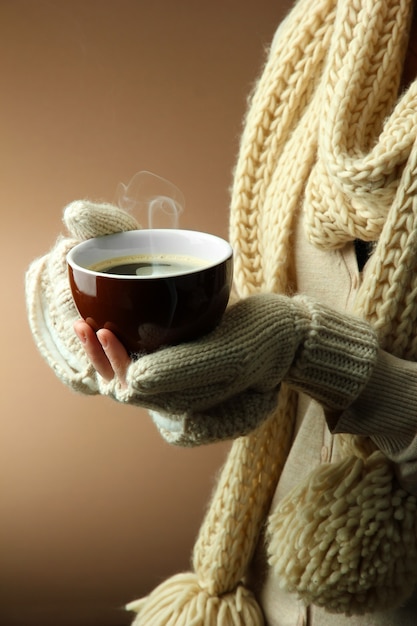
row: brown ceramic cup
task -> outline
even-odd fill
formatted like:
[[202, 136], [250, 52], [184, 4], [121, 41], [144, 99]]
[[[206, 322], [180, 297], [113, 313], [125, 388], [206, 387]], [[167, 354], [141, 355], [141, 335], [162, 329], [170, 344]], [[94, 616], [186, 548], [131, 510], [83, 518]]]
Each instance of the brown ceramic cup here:
[[163, 346], [194, 339], [213, 329], [220, 321], [228, 302], [232, 283], [233, 259], [232, 249], [228, 242], [214, 235], [190, 230], [172, 229], [146, 229], [119, 233], [87, 240], [75, 246], [67, 256], [69, 278], [74, 302], [80, 314], [96, 331], [102, 328], [107, 328], [114, 332], [132, 356], [142, 352], [151, 352]]

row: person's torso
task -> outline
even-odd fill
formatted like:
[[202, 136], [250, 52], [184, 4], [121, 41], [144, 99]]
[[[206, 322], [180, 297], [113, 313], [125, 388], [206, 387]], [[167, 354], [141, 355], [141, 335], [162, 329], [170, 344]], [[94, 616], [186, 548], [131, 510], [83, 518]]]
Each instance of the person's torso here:
[[[319, 250], [308, 242], [303, 229], [302, 216], [300, 216], [294, 232], [295, 275], [297, 291], [342, 312], [351, 311], [362, 280], [354, 243], [348, 243], [343, 248], [332, 251]], [[402, 609], [382, 614], [371, 614], [349, 617], [329, 613], [317, 607], [306, 607], [293, 595], [280, 590], [278, 581], [265, 567], [263, 551], [264, 547], [260, 546], [255, 559], [254, 576], [259, 578], [255, 583], [258, 588], [257, 592], [266, 617], [267, 626], [350, 626], [414, 626], [417, 622], [417, 595]], [[300, 395], [293, 444], [279, 481], [271, 507], [272, 513], [284, 496], [315, 468], [322, 463], [334, 462], [340, 459], [334, 437], [330, 433], [326, 425], [322, 409], [319, 404], [304, 395]]]

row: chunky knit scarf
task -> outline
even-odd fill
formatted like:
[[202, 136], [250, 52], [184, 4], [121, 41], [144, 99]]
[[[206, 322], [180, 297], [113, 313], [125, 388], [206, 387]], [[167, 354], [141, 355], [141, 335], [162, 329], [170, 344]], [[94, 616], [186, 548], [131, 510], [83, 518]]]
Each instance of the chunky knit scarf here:
[[[417, 81], [399, 95], [400, 82], [413, 1], [409, 0], [299, 0], [277, 32], [263, 73], [253, 93], [243, 132], [232, 197], [230, 236], [236, 252], [236, 284], [241, 298], [259, 292], [287, 292], [294, 288], [290, 239], [297, 210], [304, 203], [305, 229], [311, 243], [324, 249], [335, 249], [356, 238], [376, 243], [356, 304], [356, 313], [368, 320], [378, 332], [382, 347], [398, 356], [417, 361]], [[395, 607], [410, 595], [417, 581], [417, 501], [398, 486], [390, 463], [368, 441], [357, 437], [341, 437], [344, 460], [320, 467], [283, 500], [276, 511], [268, 517], [269, 506], [288, 453], [296, 408], [296, 395], [283, 386], [276, 411], [258, 430], [234, 442], [194, 549], [194, 573], [179, 574], [158, 587], [149, 597], [128, 606], [138, 613], [134, 624], [158, 626], [256, 626], [263, 623], [262, 611], [243, 582], [262, 528], [267, 525], [268, 561], [282, 588], [333, 612], [356, 614]]]

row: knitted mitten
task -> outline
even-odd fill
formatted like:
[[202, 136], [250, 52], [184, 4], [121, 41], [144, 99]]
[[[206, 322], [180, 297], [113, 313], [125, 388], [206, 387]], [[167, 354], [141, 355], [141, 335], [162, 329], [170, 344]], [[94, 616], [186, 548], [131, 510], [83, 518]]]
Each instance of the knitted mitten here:
[[64, 221], [72, 237], [60, 238], [50, 253], [32, 263], [26, 278], [26, 289], [29, 323], [40, 352], [60, 379], [74, 390], [89, 394], [102, 393], [121, 401], [147, 407], [162, 434], [168, 441], [181, 445], [194, 445], [243, 435], [257, 427], [274, 409], [281, 381], [285, 380], [291, 385], [303, 389], [331, 409], [343, 409], [357, 397], [370, 375], [377, 351], [377, 340], [369, 324], [353, 317], [344, 316], [301, 297], [289, 298], [275, 294], [253, 296], [230, 307], [216, 330], [199, 340], [164, 349], [133, 362], [128, 373], [128, 389], [122, 389], [116, 380], [106, 384], [91, 365], [72, 327], [79, 316], [72, 299], [67, 273], [66, 256], [69, 250], [83, 239], [139, 227], [133, 217], [113, 206], [79, 201], [68, 206], [64, 214]]
[[66, 257], [69, 250], [82, 240], [121, 231], [139, 228], [135, 219], [127, 213], [109, 204], [95, 204], [88, 201], [74, 201], [64, 211], [64, 222], [69, 232], [70, 237], [60, 237], [51, 252], [33, 262], [26, 275], [26, 298], [29, 324], [36, 343], [42, 355], [60, 379], [66, 384], [77, 391], [89, 394], [99, 393], [103, 382], [88, 361], [83, 348], [73, 331], [73, 324], [80, 317], [74, 305], [69, 284]]
[[343, 315], [310, 300], [300, 297], [291, 298], [274, 294], [263, 294], [250, 297], [230, 307], [226, 312], [220, 325], [210, 334], [195, 342], [182, 344], [142, 357], [131, 365], [128, 375], [129, 385], [129, 401], [147, 407], [161, 433], [168, 441], [181, 445], [193, 445], [242, 435], [252, 430], [270, 414], [275, 405], [281, 381], [308, 392], [330, 410], [340, 410], [347, 407], [359, 394], [370, 376], [377, 357], [378, 343], [374, 332], [369, 324], [357, 318]]

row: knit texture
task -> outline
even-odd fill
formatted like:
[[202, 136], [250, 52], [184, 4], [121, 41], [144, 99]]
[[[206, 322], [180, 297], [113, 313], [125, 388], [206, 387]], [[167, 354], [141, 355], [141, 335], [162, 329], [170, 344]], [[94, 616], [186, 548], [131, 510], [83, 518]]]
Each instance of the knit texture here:
[[128, 401], [151, 409], [154, 420], [163, 435], [169, 442], [179, 445], [196, 445], [247, 434], [268, 417], [276, 404], [278, 391], [282, 380], [313, 395], [318, 400], [325, 399], [328, 408], [341, 410], [349, 406], [367, 383], [376, 359], [378, 344], [375, 333], [368, 323], [352, 316], [342, 315], [320, 304], [301, 297], [291, 298], [276, 294], [257, 294], [232, 305], [226, 312], [220, 325], [210, 334], [195, 342], [177, 345], [156, 355], [143, 356], [131, 365], [128, 372], [129, 388], [127, 393]]
[[[231, 209], [230, 238], [235, 251], [235, 284], [241, 297], [264, 292], [286, 293], [295, 289], [291, 237], [295, 216], [302, 202], [306, 213], [305, 230], [313, 245], [332, 250], [357, 237], [378, 243], [368, 266], [355, 308], [356, 314], [371, 322], [384, 349], [406, 359], [417, 360], [417, 142], [417, 81], [397, 98], [412, 6], [412, 0], [299, 0], [279, 29], [261, 77], [252, 95], [235, 172]], [[306, 603], [314, 602], [334, 612], [361, 613], [397, 606], [407, 598], [417, 579], [416, 557], [417, 513], [416, 499], [398, 488], [392, 466], [372, 444], [357, 437], [343, 437], [346, 460], [339, 464], [320, 467], [284, 501], [268, 522], [269, 562], [283, 589], [296, 593]], [[275, 413], [256, 431], [235, 441], [194, 550], [193, 588], [204, 589], [221, 599], [239, 588], [263, 525], [288, 450], [296, 409], [295, 397], [283, 384]], [[205, 599], [192, 625], [232, 624], [251, 626], [262, 624], [262, 617], [249, 617], [242, 608], [234, 623], [220, 609], [210, 613]], [[173, 611], [159, 622], [147, 619], [158, 604], [158, 590], [139, 606], [135, 624], [176, 624]], [[180, 608], [185, 615], [194, 593], [189, 586], [189, 595]]]
[[378, 344], [375, 333], [368, 323], [357, 317], [339, 313], [322, 305], [299, 296], [293, 298], [294, 304], [301, 302], [309, 308], [310, 316], [304, 339], [285, 379], [288, 385], [308, 394], [327, 409], [338, 411], [345, 409], [358, 397], [371, 375], [377, 358]]
[[[416, 430], [414, 425], [415, 413], [413, 398], [417, 387], [417, 373], [411, 362], [401, 360], [381, 350], [370, 379], [360, 397], [360, 401], [353, 402], [343, 414], [334, 426], [337, 432], [361, 432], [361, 434], [368, 434], [381, 450], [397, 463], [396, 472], [400, 479], [401, 485], [412, 493], [417, 493], [417, 449]], [[402, 406], [402, 412], [398, 416], [398, 406]], [[352, 430], [352, 422], [355, 421], [356, 431]], [[364, 428], [362, 432], [358, 430], [358, 426]]]
[[[61, 381], [76, 391], [88, 394], [110, 393], [110, 386], [104, 384], [90, 363], [81, 344], [74, 333], [73, 324], [80, 317], [74, 304], [69, 283], [66, 256], [71, 249], [82, 240], [126, 230], [132, 230], [140, 227], [133, 216], [108, 203], [93, 203], [87, 200], [73, 201], [64, 211], [64, 222], [70, 236], [59, 238], [51, 252], [32, 262], [26, 274], [25, 281], [27, 311], [30, 328], [39, 351]], [[118, 387], [113, 382], [112, 387]]]

